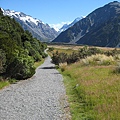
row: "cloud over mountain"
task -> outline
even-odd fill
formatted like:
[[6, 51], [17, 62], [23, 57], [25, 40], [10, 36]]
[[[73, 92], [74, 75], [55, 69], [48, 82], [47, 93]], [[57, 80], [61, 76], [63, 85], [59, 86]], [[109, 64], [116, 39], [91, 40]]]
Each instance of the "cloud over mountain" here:
[[56, 31], [60, 31], [59, 30], [63, 25], [67, 24], [67, 25], [71, 23], [71, 21], [65, 21], [67, 22], [63, 22], [55, 24], [49, 24], [50, 26], [51, 27], [55, 29]]

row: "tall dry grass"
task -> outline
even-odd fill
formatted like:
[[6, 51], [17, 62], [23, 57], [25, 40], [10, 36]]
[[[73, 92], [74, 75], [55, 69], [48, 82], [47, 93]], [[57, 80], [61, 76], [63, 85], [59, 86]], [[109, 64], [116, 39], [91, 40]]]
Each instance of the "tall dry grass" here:
[[86, 65], [111, 65], [115, 63], [115, 60], [113, 56], [107, 56], [103, 54], [98, 54], [90, 56], [89, 56], [86, 58], [81, 60], [82, 63]]
[[[120, 74], [114, 74], [113, 71], [115, 69], [114, 65], [107, 66], [105, 65], [95, 65], [83, 66], [80, 61], [77, 63], [73, 64], [64, 67], [63, 75], [68, 77], [66, 81], [66, 83], [67, 87], [71, 86], [67, 93], [70, 95], [69, 100], [71, 107], [72, 110], [71, 111], [73, 118], [73, 120], [79, 119], [80, 118], [94, 120], [119, 120], [120, 116], [119, 112], [120, 110]], [[110, 58], [110, 60], [113, 60], [113, 58]]]

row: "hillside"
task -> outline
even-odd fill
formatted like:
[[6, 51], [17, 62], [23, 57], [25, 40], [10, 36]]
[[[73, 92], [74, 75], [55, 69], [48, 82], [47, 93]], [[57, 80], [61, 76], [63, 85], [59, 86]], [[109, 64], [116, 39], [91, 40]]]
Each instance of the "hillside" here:
[[65, 24], [59, 29], [59, 33], [60, 33], [66, 30], [72, 26], [76, 23], [81, 19], [84, 17], [78, 18], [80, 17], [77, 18], [72, 22], [69, 24]]
[[[120, 28], [116, 25], [119, 25], [119, 21], [116, 23], [114, 23], [114, 21], [119, 20], [120, 12], [120, 3], [116, 1], [115, 1], [106, 5], [95, 10], [87, 16], [79, 21], [74, 25], [65, 31], [60, 34], [57, 38], [52, 41], [55, 42], [71, 43], [77, 44], [75, 43], [80, 44], [90, 45], [103, 46], [114, 47], [119, 46], [120, 41], [119, 40], [119, 29], [116, 33], [116, 30]], [[112, 34], [111, 35], [111, 31], [110, 30], [112, 30]], [[103, 42], [106, 40], [108, 42]], [[110, 26], [110, 29], [109, 28]]]
[[99, 27], [93, 29], [84, 36], [79, 40], [78, 39], [77, 44], [90, 45], [104, 47], [104, 46], [109, 47], [120, 47], [120, 24], [119, 26], [120, 22], [120, 15], [116, 17], [115, 18], [110, 20], [107, 22], [103, 24]]
[[39, 61], [46, 56], [44, 52], [45, 48], [46, 50], [46, 45], [42, 43], [38, 40], [32, 37], [31, 33], [23, 30], [19, 23], [16, 22], [15, 19], [13, 19], [8, 16], [4, 16], [1, 9], [0, 10], [0, 76], [3, 76], [8, 78], [25, 79], [32, 76], [35, 72], [34, 63], [35, 61]]
[[43, 23], [41, 20], [37, 19], [25, 14], [25, 13], [13, 11], [14, 10], [8, 10], [10, 9], [6, 10], [2, 9], [4, 15], [5, 15], [9, 16], [13, 18], [18, 22], [19, 22], [23, 29], [26, 30], [27, 30], [32, 33], [33, 36], [38, 39], [44, 42], [52, 40], [58, 35], [57, 31], [54, 31], [56, 30], [52, 28], [47, 24]]

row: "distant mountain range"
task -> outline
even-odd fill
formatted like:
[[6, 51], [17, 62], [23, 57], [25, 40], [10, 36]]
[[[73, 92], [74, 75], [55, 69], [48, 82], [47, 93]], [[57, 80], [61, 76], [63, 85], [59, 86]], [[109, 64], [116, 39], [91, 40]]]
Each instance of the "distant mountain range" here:
[[81, 17], [80, 19], [79, 17], [74, 20], [71, 24], [67, 24], [63, 25], [63, 27], [58, 30], [60, 31], [57, 31], [53, 28], [52, 28], [47, 24], [44, 23], [40, 20], [29, 15], [24, 14], [26, 13], [20, 12], [15, 12], [17, 11], [7, 9], [7, 10], [2, 9], [4, 15], [5, 15], [9, 16], [13, 18], [18, 22], [19, 22], [23, 29], [26, 30], [30, 31], [34, 37], [44, 42], [49, 42], [53, 40], [62, 32], [66, 30], [70, 27], [72, 26], [81, 19], [83, 18]]
[[13, 18], [20, 23], [23, 29], [26, 30], [30, 31], [34, 37], [35, 37], [40, 40], [45, 42], [46, 41], [50, 41], [54, 39], [58, 34], [57, 30], [56, 32], [55, 29], [50, 27], [48, 24], [44, 24], [41, 20], [34, 18], [21, 12], [17, 12], [12, 10], [7, 9], [7, 10], [2, 9], [4, 15], [7, 15]]
[[60, 34], [59, 33], [58, 37], [53, 40], [53, 42], [60, 42], [64, 43], [79, 44], [86, 45], [99, 46], [106, 47], [104, 46], [111, 47], [120, 47], [120, 3], [116, 1], [112, 2], [111, 2], [108, 4], [95, 10], [87, 16], [84, 18], [80, 20], [71, 27], [66, 30]]
[[77, 18], [73, 21], [73, 22], [69, 24], [65, 24], [59, 29], [59, 33], [60, 33], [66, 30], [72, 26], [77, 22], [83, 18], [81, 17], [82, 18], [79, 17]]

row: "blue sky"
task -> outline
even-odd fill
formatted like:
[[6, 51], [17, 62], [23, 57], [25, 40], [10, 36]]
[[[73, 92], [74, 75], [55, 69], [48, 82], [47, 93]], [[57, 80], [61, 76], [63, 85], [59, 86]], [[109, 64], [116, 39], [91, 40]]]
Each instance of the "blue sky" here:
[[[4, 9], [8, 9], [17, 11], [22, 12], [23, 12], [28, 15], [30, 15], [35, 18], [37, 18], [41, 20], [45, 23], [47, 23], [51, 25], [56, 25], [56, 27], [65, 23], [68, 23], [74, 20], [75, 18], [83, 16], [86, 16], [91, 12], [99, 7], [101, 7], [110, 2], [112, 2], [112, 0], [0, 0], [0, 7], [2, 7]], [[120, 2], [120, 0], [117, 1]]]

